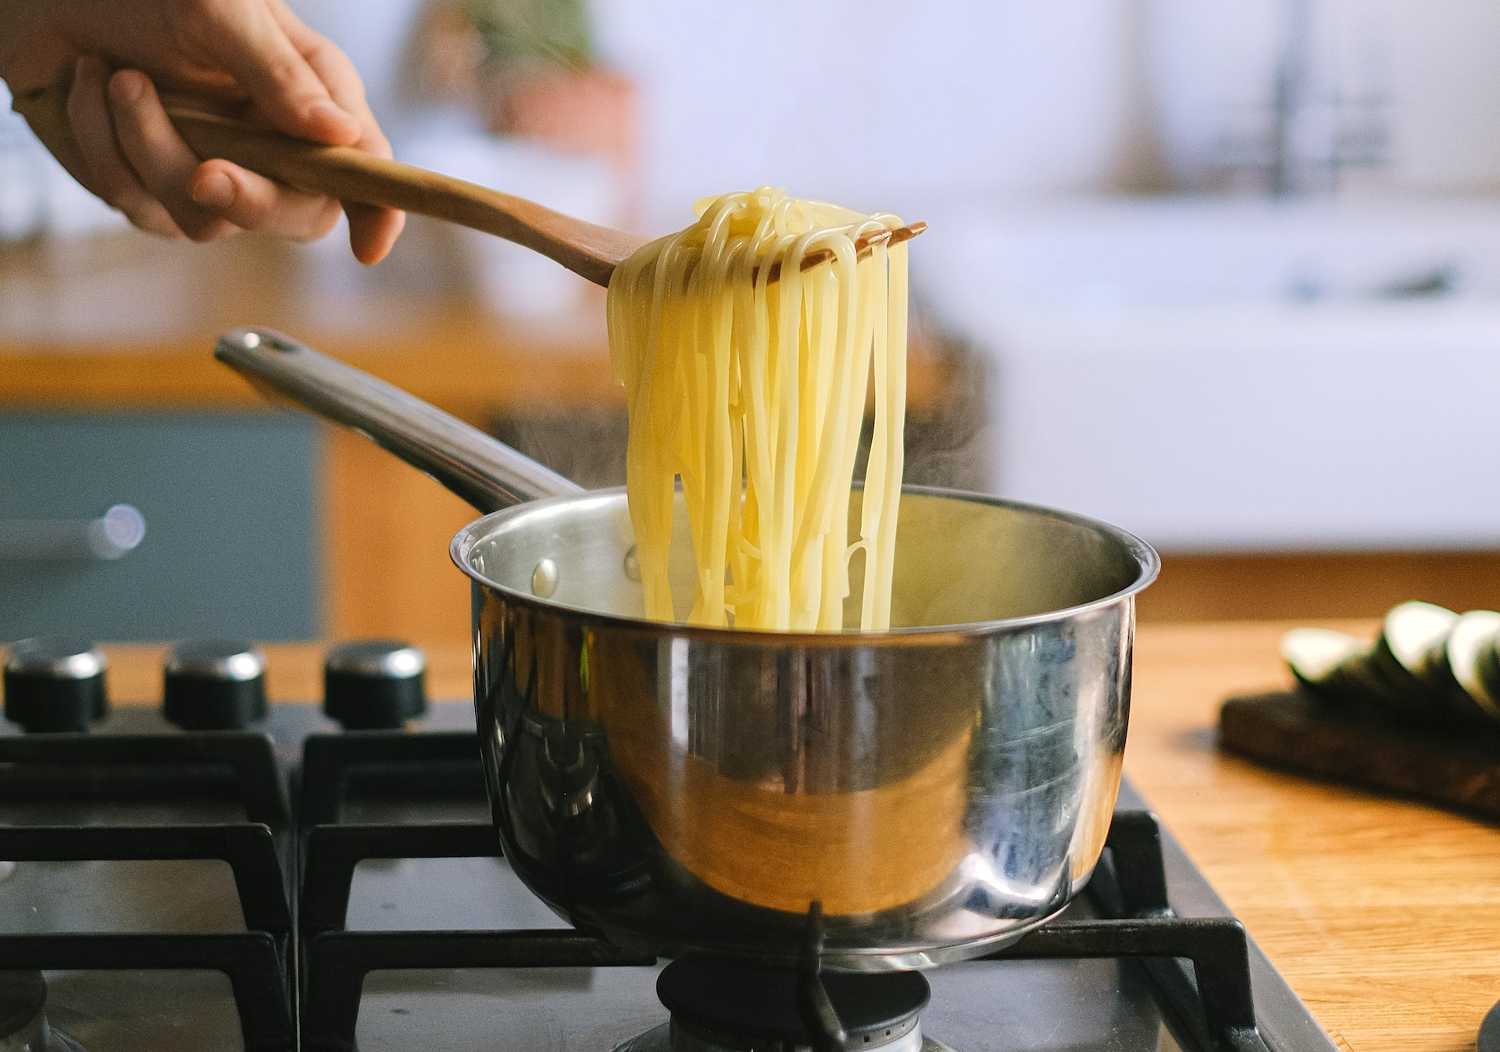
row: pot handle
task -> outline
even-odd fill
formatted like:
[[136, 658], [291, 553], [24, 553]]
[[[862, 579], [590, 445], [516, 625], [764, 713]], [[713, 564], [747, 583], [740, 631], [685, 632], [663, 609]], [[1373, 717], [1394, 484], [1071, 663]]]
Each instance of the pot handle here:
[[239, 372], [264, 392], [284, 397], [319, 416], [356, 429], [409, 464], [426, 473], [483, 513], [545, 497], [583, 494], [580, 486], [471, 426], [404, 391], [358, 369], [321, 354], [271, 329], [239, 328], [220, 336], [214, 354], [220, 361]]

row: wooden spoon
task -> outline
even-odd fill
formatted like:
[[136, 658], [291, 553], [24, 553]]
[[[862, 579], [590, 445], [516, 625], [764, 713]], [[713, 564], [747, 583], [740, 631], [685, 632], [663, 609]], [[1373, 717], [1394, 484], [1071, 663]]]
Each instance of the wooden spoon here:
[[[616, 229], [589, 223], [515, 196], [407, 164], [377, 157], [356, 148], [314, 145], [207, 110], [202, 104], [166, 98], [163, 105], [183, 138], [201, 158], [222, 158], [303, 191], [330, 195], [342, 201], [400, 209], [448, 221], [498, 236], [543, 254], [590, 281], [606, 287], [614, 268], [649, 240]], [[78, 157], [66, 111], [66, 88], [61, 86], [17, 94], [12, 106], [56, 154]], [[917, 222], [889, 231], [877, 231], [856, 239], [856, 251], [863, 256], [877, 243], [902, 243], [925, 230], [926, 223]], [[830, 250], [809, 253], [801, 263], [804, 270], [835, 258]], [[778, 263], [772, 267], [770, 281], [780, 276]]]

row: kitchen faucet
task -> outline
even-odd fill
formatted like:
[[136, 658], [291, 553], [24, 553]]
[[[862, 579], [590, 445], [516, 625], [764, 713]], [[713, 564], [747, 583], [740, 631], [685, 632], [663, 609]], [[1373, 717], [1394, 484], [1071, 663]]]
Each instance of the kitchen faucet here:
[[1266, 126], [1252, 136], [1224, 135], [1221, 146], [1221, 166], [1232, 173], [1244, 171], [1260, 173], [1271, 196], [1280, 197], [1336, 190], [1341, 171], [1353, 167], [1378, 167], [1388, 160], [1387, 98], [1378, 89], [1351, 96], [1342, 95], [1330, 76], [1320, 93], [1317, 65], [1311, 55], [1313, 0], [1283, 0]]

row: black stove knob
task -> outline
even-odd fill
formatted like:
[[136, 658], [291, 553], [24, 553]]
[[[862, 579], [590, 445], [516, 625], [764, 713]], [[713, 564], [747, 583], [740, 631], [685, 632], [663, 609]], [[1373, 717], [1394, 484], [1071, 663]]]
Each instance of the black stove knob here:
[[201, 640], [178, 643], [167, 655], [164, 670], [163, 710], [166, 719], [184, 730], [201, 731], [242, 729], [265, 717], [268, 711], [264, 679], [266, 660], [262, 652], [249, 643], [225, 640]]
[[325, 659], [323, 712], [348, 730], [397, 729], [427, 710], [424, 682], [426, 660], [420, 649], [396, 640], [362, 640], [341, 644], [331, 649]]
[[11, 647], [4, 666], [5, 716], [29, 732], [82, 732], [87, 730], [89, 722], [104, 717], [108, 708], [105, 683], [106, 658], [91, 642], [73, 639], [39, 637], [19, 641]]

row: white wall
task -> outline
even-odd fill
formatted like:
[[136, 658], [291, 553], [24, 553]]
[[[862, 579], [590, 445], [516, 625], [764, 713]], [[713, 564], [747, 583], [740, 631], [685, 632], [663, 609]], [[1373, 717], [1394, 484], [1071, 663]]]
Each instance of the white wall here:
[[[641, 79], [646, 97], [648, 208], [658, 218], [678, 218], [682, 203], [700, 195], [769, 179], [796, 191], [916, 214], [934, 194], [1035, 195], [1166, 185], [1201, 186], [1219, 140], [1233, 119], [1268, 104], [1284, 0], [999, 0], [822, 0], [763, 0], [748, 14], [690, 0], [601, 0], [595, 8], [612, 59]], [[1490, 191], [1500, 186], [1500, 4], [1490, 0], [1309, 0], [1313, 77], [1320, 91], [1388, 96], [1389, 163], [1379, 173], [1353, 173], [1350, 185], [1417, 191]], [[759, 28], [774, 18], [796, 18], [797, 30], [768, 43]]]
[[[881, 0], [767, 0], [751, 5], [704, 3], [699, 0], [605, 0], [594, 6], [611, 60], [640, 79], [646, 103], [647, 212], [654, 218], [681, 221], [688, 203], [700, 196], [772, 181], [802, 195], [829, 197], [859, 207], [916, 212], [933, 194], [973, 188], [991, 192], [1029, 193], [1101, 189], [1108, 184], [1119, 157], [1118, 134], [1126, 105], [1121, 88], [1131, 41], [1128, 0], [1056, 0], [1050, 3]], [[784, 22], [793, 28], [767, 38], [764, 27]]]
[[[594, 15], [607, 59], [637, 77], [644, 93], [646, 221], [670, 227], [697, 196], [770, 181], [802, 194], [916, 214], [935, 196], [1062, 194], [1168, 184], [1199, 186], [1232, 114], [1266, 106], [1284, 0], [894, 0], [764, 0], [742, 6], [689, 0], [595, 0]], [[1347, 93], [1376, 89], [1390, 94], [1391, 164], [1372, 182], [1401, 189], [1470, 190], [1500, 187], [1500, 4], [1492, 0], [1309, 0], [1317, 81]], [[367, 77], [378, 112], [398, 126], [412, 73], [398, 63], [424, 0], [386, 0], [353, 6], [341, 0], [294, 0], [299, 11], [349, 49]], [[779, 22], [794, 27], [768, 37], [765, 27]]]
[[[1415, 191], [1493, 191], [1500, 183], [1500, 60], [1500, 5], [1491, 0], [1309, 0], [1313, 78], [1320, 95], [1335, 91], [1347, 96], [1379, 91], [1390, 99], [1386, 119], [1390, 137], [1389, 163], [1378, 176], [1354, 175], [1359, 184]], [[1157, 126], [1172, 175], [1189, 186], [1204, 183], [1217, 141], [1237, 112], [1248, 116], [1269, 105], [1283, 0], [1149, 0], [1144, 33]]]
[[1379, 0], [1397, 43], [1392, 53], [1395, 88], [1396, 182], [1436, 190], [1477, 189], [1492, 192], [1500, 188], [1500, 4], [1490, 0]]

